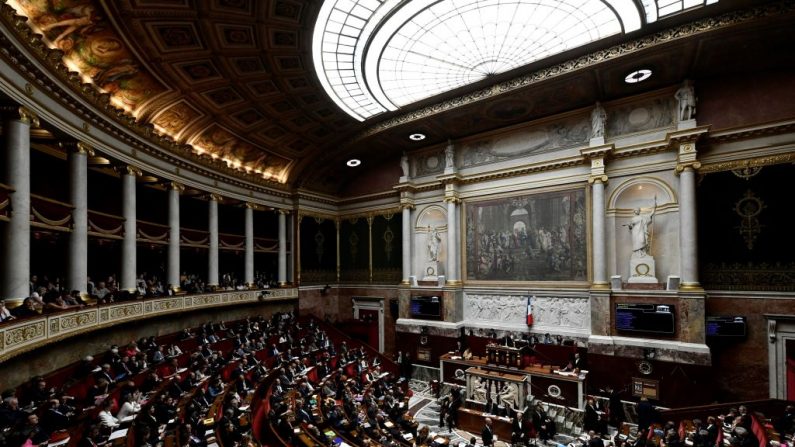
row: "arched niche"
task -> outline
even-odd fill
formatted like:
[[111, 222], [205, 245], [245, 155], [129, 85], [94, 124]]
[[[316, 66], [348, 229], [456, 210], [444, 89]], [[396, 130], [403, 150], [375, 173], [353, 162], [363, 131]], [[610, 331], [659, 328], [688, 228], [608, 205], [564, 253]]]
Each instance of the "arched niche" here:
[[433, 230], [437, 231], [440, 236], [438, 258], [438, 266], [439, 270], [436, 274], [445, 274], [446, 259], [447, 253], [447, 211], [442, 206], [436, 205], [431, 205], [419, 210], [415, 223], [413, 243], [413, 274], [421, 278], [426, 274], [426, 264], [429, 258], [428, 242], [429, 242], [429, 233]]
[[656, 198], [657, 206], [653, 217], [651, 251], [656, 263], [656, 277], [659, 283], [664, 283], [669, 275], [679, 275], [679, 228], [678, 199], [674, 190], [666, 180], [656, 177], [642, 176], [628, 179], [622, 182], [612, 190], [607, 200], [606, 224], [608, 243], [608, 264], [611, 275], [621, 275], [625, 282], [629, 277], [629, 262], [632, 252], [632, 245], [630, 232], [626, 225], [630, 223], [636, 209], [645, 214], [651, 212]]
[[614, 190], [609, 198], [607, 207], [609, 212], [620, 213], [624, 211], [632, 212], [635, 208], [649, 208], [652, 204], [656, 195], [658, 205], [678, 205], [678, 201], [672, 188], [664, 181], [660, 179], [652, 177], [637, 177], [627, 180], [622, 183]]

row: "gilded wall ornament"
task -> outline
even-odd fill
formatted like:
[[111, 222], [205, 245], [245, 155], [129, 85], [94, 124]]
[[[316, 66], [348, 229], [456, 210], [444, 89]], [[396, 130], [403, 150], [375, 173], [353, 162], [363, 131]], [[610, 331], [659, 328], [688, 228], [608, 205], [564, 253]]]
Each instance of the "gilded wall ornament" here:
[[755, 240], [760, 233], [763, 226], [759, 222], [758, 217], [766, 206], [761, 199], [757, 198], [751, 190], [748, 190], [743, 197], [735, 205], [735, 212], [741, 219], [740, 225], [736, 227], [744, 238], [748, 249], [752, 251]]

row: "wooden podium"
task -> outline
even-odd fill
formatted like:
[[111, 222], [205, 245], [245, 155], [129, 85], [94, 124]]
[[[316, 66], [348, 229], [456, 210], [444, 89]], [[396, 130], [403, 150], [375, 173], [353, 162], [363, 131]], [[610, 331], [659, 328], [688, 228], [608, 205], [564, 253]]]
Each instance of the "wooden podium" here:
[[516, 368], [520, 369], [524, 367], [523, 355], [526, 348], [520, 348], [494, 344], [490, 344], [486, 346], [487, 364], [489, 364], [511, 368]]

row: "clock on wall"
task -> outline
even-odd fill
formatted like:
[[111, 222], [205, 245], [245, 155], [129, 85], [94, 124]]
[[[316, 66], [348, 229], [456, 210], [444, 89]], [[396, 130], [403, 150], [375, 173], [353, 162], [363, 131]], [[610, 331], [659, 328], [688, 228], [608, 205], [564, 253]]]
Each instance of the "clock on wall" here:
[[638, 370], [641, 374], [648, 375], [652, 373], [653, 372], [653, 368], [652, 364], [648, 361], [647, 360], [643, 360], [638, 363]]

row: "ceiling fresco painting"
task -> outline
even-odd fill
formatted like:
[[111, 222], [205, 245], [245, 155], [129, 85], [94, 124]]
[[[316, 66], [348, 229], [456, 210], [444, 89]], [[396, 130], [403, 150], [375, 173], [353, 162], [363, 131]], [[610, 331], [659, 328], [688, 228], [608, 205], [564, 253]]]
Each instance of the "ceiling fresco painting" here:
[[15, 0], [17, 11], [27, 17], [32, 28], [43, 35], [45, 42], [52, 48], [62, 50], [64, 63], [71, 69], [81, 74], [84, 81], [93, 83], [102, 91], [110, 94], [112, 103], [128, 112], [134, 113], [141, 104], [166, 90], [163, 86], [148, 73], [142, 70], [140, 65], [107, 20], [101, 8], [91, 0]]

